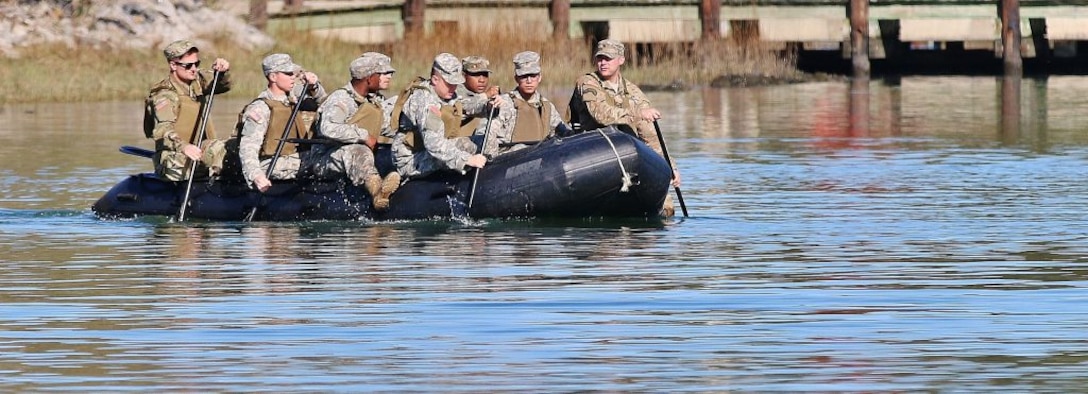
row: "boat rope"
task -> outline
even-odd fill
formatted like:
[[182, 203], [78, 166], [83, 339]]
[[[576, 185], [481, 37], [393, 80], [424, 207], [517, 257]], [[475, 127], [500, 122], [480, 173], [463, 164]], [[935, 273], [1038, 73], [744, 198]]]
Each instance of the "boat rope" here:
[[632, 183], [630, 174], [627, 172], [622, 162], [622, 159], [617, 150], [615, 146], [609, 137], [604, 133], [604, 129], [598, 129], [598, 131], [605, 139], [611, 147], [617, 159], [620, 168], [622, 173], [621, 180], [622, 185], [620, 191], [623, 192], [628, 192], [630, 186], [634, 183]]

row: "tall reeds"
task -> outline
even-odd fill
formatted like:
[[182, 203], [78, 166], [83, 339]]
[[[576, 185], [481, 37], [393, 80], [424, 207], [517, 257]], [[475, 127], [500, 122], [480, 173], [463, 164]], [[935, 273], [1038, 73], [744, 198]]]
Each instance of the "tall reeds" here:
[[[279, 52], [291, 54], [297, 63], [318, 74], [329, 89], [342, 86], [348, 79], [347, 65], [365, 51], [379, 51], [391, 56], [397, 72], [393, 90], [398, 90], [416, 76], [428, 75], [433, 56], [444, 51], [460, 56], [479, 55], [491, 60], [492, 82], [507, 90], [513, 88], [512, 56], [520, 51], [531, 50], [541, 53], [543, 73], [542, 90], [551, 91], [568, 90], [579, 76], [593, 70], [591, 43], [578, 39], [559, 42], [551, 41], [549, 35], [532, 33], [515, 23], [500, 23], [488, 28], [465, 31], [435, 29], [425, 37], [402, 40], [396, 43], [361, 45], [316, 36], [303, 29], [282, 29], [271, 32], [276, 41], [273, 47], [263, 51], [246, 51], [233, 44], [228, 37], [203, 37], [212, 43], [212, 48], [202, 48], [202, 60], [224, 57], [230, 61], [235, 86], [232, 95], [252, 96], [265, 88], [265, 81], [260, 70], [261, 59], [268, 54]], [[0, 58], [0, 102], [15, 102], [130, 100], [142, 98], [151, 84], [166, 76], [168, 68], [159, 48], [140, 50], [105, 49], [91, 47], [49, 45], [23, 49], [17, 58]], [[744, 43], [722, 40], [711, 42], [628, 45], [628, 58], [623, 70], [626, 77], [643, 86], [702, 86], [722, 75], [790, 76], [797, 74], [792, 57], [757, 43]]]

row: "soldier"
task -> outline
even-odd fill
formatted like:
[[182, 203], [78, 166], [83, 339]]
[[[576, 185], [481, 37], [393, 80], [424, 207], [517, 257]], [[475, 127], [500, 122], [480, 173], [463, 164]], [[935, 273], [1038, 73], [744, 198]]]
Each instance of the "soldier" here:
[[465, 82], [461, 61], [450, 53], [440, 53], [434, 60], [430, 77], [410, 86], [402, 95], [392, 115], [399, 125], [392, 147], [396, 166], [401, 175], [406, 178], [423, 177], [439, 170], [466, 171], [468, 167], [481, 168], [486, 164], [486, 156], [476, 153], [477, 144], [471, 140], [472, 130], [461, 129], [461, 121], [467, 116], [478, 116], [496, 104], [497, 90], [490, 90], [476, 98], [462, 100], [456, 93], [457, 85]]
[[[511, 105], [503, 105], [496, 120], [497, 134], [488, 140], [488, 151], [496, 150], [500, 154], [520, 149], [555, 135], [556, 129], [562, 125], [562, 120], [553, 103], [541, 95], [537, 90], [542, 79], [539, 53], [524, 50], [513, 57], [514, 77], [517, 86], [515, 90], [501, 96], [503, 99], [509, 101]], [[495, 144], [498, 148], [491, 148]]]
[[400, 186], [401, 177], [395, 170], [391, 172], [383, 179], [376, 168], [374, 150], [378, 143], [392, 143], [393, 132], [390, 128], [390, 114], [393, 103], [384, 97], [380, 91], [388, 88], [395, 71], [388, 56], [375, 52], [366, 52], [349, 65], [350, 82], [330, 94], [319, 109], [319, 126], [316, 132], [316, 137], [331, 140], [336, 143], [315, 145], [313, 170], [316, 176], [325, 178], [335, 175], [346, 175], [355, 186], [362, 185], [372, 197], [375, 210], [383, 211], [389, 208], [389, 197]]
[[[457, 87], [457, 95], [464, 100], [473, 99], [480, 95], [486, 95], [489, 89], [493, 89], [491, 96], [498, 93], [497, 87], [493, 88], [489, 86], [489, 79], [491, 71], [489, 68], [490, 63], [488, 59], [480, 56], [469, 56], [461, 59], [465, 82]], [[462, 119], [461, 129], [472, 130], [474, 135], [483, 135], [487, 122], [480, 117], [472, 116], [468, 116]], [[484, 113], [484, 118], [488, 115]]]
[[[199, 50], [191, 40], [178, 40], [166, 46], [163, 52], [170, 70], [168, 77], [152, 86], [145, 102], [144, 126], [145, 136], [154, 140], [156, 146], [154, 160], [156, 175], [172, 181], [189, 180], [189, 160], [197, 160], [209, 172], [209, 176], [215, 176], [222, 169], [225, 152], [224, 141], [217, 139], [211, 119], [206, 120], [205, 135], [199, 146], [195, 145], [200, 122], [201, 104], [210, 87], [212, 78], [199, 72]], [[229, 62], [222, 58], [216, 58], [211, 69], [221, 72], [214, 94], [230, 91]]]
[[[304, 71], [286, 54], [279, 53], [266, 56], [261, 64], [267, 83], [267, 89], [259, 94], [255, 100], [245, 107], [239, 117], [238, 135], [240, 134], [238, 152], [244, 178], [248, 184], [262, 192], [268, 191], [272, 184], [267, 175], [268, 170], [295, 106], [301, 95], [301, 85], [295, 83], [297, 78], [301, 78], [306, 84], [311, 85], [309, 95], [319, 101], [326, 95], [315, 73]], [[284, 180], [295, 179], [301, 167], [304, 155], [297, 143], [285, 142], [271, 174], [272, 179]], [[313, 111], [300, 111], [287, 138], [310, 138], [310, 129], [314, 116]], [[307, 153], [309, 149], [301, 149]]]
[[[581, 124], [581, 130], [590, 130], [609, 125], [626, 125], [635, 131], [636, 135], [656, 152], [662, 154], [660, 145], [653, 122], [661, 118], [661, 113], [651, 105], [648, 99], [638, 86], [622, 77], [620, 67], [625, 63], [624, 46], [620, 41], [607, 39], [598, 42], [595, 56], [596, 72], [586, 74], [579, 78], [571, 98], [569, 107], [571, 124]], [[666, 196], [662, 209], [662, 215], [672, 216], [674, 212], [671, 196]], [[680, 175], [674, 163], [670, 163], [673, 169], [673, 186], [680, 186]]]

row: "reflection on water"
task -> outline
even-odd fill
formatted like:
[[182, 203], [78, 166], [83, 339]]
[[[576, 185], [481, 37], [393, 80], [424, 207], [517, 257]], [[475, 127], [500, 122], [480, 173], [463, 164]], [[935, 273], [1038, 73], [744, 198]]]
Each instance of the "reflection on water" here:
[[[1086, 385], [1084, 292], [1088, 286], [1087, 137], [1083, 130], [1088, 77], [1012, 80], [999, 78], [915, 77], [651, 94], [663, 111], [670, 152], [684, 169], [684, 193], [693, 217], [665, 222], [601, 220], [374, 223], [353, 222], [172, 224], [161, 218], [101, 222], [88, 209], [102, 192], [129, 173], [151, 169], [148, 160], [117, 153], [118, 145], [148, 146], [137, 127], [139, 103], [7, 105], [0, 113], [0, 257], [0, 390], [9, 391], [575, 391], [915, 391], [952, 390], [1077, 391]], [[245, 100], [216, 99], [215, 122], [229, 125]]]

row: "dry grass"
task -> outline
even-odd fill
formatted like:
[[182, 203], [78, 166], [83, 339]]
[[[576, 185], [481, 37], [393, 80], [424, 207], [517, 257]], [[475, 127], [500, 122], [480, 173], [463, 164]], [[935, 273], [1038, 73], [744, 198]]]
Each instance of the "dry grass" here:
[[[427, 74], [433, 57], [440, 52], [450, 52], [458, 56], [481, 55], [492, 61], [492, 82], [508, 89], [513, 87], [511, 58], [519, 51], [530, 50], [542, 53], [544, 76], [541, 87], [546, 90], [568, 89], [579, 76], [592, 70], [590, 45], [580, 40], [558, 43], [520, 34], [517, 26], [509, 25], [471, 34], [453, 34], [379, 45], [362, 45], [321, 38], [300, 31], [288, 30], [271, 32], [277, 43], [269, 51], [251, 52], [235, 47], [227, 37], [211, 37], [213, 48], [203, 49], [202, 58], [223, 57], [231, 62], [235, 85], [233, 94], [254, 95], [265, 87], [260, 68], [261, 59], [269, 53], [282, 52], [291, 54], [296, 62], [319, 75], [327, 87], [334, 88], [344, 84], [348, 78], [347, 65], [356, 57], [366, 51], [378, 51], [390, 55], [398, 71], [393, 90], [398, 90], [414, 77]], [[0, 102], [96, 101], [141, 99], [150, 85], [166, 76], [167, 68], [159, 47], [141, 51], [41, 46], [24, 50], [22, 57], [0, 59]], [[769, 49], [726, 41], [680, 44], [661, 44], [648, 48], [630, 48], [623, 75], [641, 85], [671, 85], [694, 86], [705, 85], [715, 78], [724, 75], [752, 75], [785, 76], [797, 74], [790, 57]]]

